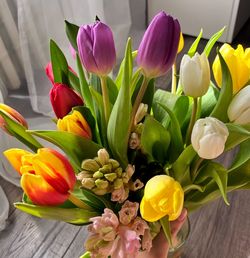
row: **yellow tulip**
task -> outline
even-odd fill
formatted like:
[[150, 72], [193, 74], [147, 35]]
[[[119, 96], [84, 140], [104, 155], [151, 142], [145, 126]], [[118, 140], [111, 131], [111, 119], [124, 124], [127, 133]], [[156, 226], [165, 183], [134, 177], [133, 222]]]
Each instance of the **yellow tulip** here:
[[[233, 87], [233, 93], [235, 94], [242, 88], [246, 85], [250, 78], [250, 48], [248, 48], [244, 50], [242, 45], [238, 45], [236, 49], [232, 48], [229, 44], [225, 43], [220, 49], [220, 52], [224, 59], [230, 71], [232, 77]], [[218, 55], [217, 55], [215, 59], [212, 67], [214, 75], [215, 80], [219, 87], [221, 87], [222, 81], [222, 75], [220, 63]]]
[[58, 130], [63, 131], [71, 132], [72, 133], [81, 136], [85, 138], [91, 139], [92, 137], [91, 129], [90, 128], [87, 122], [80, 112], [76, 110], [74, 110], [72, 114], [63, 117], [63, 118], [58, 120], [57, 125]]
[[181, 31], [180, 36], [179, 43], [177, 53], [180, 53], [182, 50], [184, 46], [184, 38], [182, 33]]
[[159, 175], [150, 179], [145, 186], [144, 195], [141, 201], [140, 207], [141, 217], [147, 221], [152, 222], [156, 221], [162, 218], [167, 215], [169, 216], [169, 220], [172, 221], [178, 218], [183, 208], [184, 196], [184, 192], [180, 184], [171, 177], [166, 175]]

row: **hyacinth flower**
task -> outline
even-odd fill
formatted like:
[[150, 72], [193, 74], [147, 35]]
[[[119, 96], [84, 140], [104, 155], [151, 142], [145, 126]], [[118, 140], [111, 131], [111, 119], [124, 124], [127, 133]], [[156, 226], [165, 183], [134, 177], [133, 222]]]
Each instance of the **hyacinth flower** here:
[[84, 25], [80, 27], [77, 36], [77, 45], [79, 54], [81, 61], [85, 68], [88, 72], [96, 74], [100, 77], [101, 81], [103, 100], [105, 116], [106, 123], [108, 123], [110, 112], [110, 107], [108, 94], [107, 89], [106, 80], [106, 76], [110, 73], [114, 66], [116, 61], [116, 54], [114, 41], [112, 32], [110, 28], [105, 24], [97, 20], [94, 24], [90, 25]]
[[79, 207], [84, 208], [88, 207], [85, 204], [69, 192], [73, 190], [76, 180], [73, 168], [67, 159], [61, 153], [49, 148], [40, 148], [36, 154], [20, 149], [10, 149], [4, 152], [4, 154], [13, 167], [21, 176], [21, 186], [26, 194], [34, 204], [41, 205], [50, 206], [62, 204], [68, 199], [70, 200]]
[[[249, 82], [250, 78], [250, 48], [247, 48], [244, 50], [243, 46], [239, 44], [235, 50], [232, 46], [226, 43], [224, 44], [223, 44], [219, 51], [224, 59], [230, 71], [231, 77], [232, 77], [233, 87], [233, 93], [235, 94]], [[221, 66], [218, 55], [217, 55], [212, 66], [214, 77], [218, 86], [221, 87], [222, 81], [222, 75]]]
[[130, 124], [129, 131], [131, 132], [132, 127], [135, 115], [143, 97], [145, 93], [148, 83], [151, 78], [155, 78], [163, 75], [167, 73], [174, 64], [178, 49], [180, 39], [180, 35], [181, 31], [179, 22], [171, 16], [162, 11], [153, 18], [153, 19], [149, 25], [143, 37], [138, 49], [137, 62], [138, 65], [142, 70], [144, 77], [140, 90], [138, 94], [134, 103], [131, 115], [132, 119]]
[[[28, 128], [27, 122], [26, 121], [22, 115], [14, 109], [9, 106], [2, 103], [0, 103], [0, 111], [7, 115], [8, 116], [12, 119], [20, 124], [26, 128]], [[6, 127], [6, 125], [5, 120], [1, 117], [1, 113], [0, 116], [0, 128], [1, 128], [8, 133], [12, 134], [10, 133]]]
[[83, 101], [81, 97], [73, 90], [66, 85], [64, 84], [59, 83], [55, 83], [53, 87], [50, 91], [50, 100], [54, 111], [57, 117], [58, 118], [62, 118], [65, 116], [71, 111], [73, 107], [77, 106], [81, 106], [83, 105]]
[[86, 138], [90, 139], [92, 138], [92, 134], [91, 129], [87, 122], [83, 116], [79, 111], [75, 110], [70, 114], [65, 116], [61, 119], [58, 120], [57, 124], [57, 128], [61, 131], [71, 132], [72, 133], [80, 136]]

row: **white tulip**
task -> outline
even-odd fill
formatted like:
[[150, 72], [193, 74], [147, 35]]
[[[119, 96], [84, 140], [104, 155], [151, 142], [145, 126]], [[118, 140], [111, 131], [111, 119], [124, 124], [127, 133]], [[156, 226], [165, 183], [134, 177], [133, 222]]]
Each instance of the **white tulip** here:
[[209, 87], [210, 81], [210, 69], [209, 62], [204, 52], [200, 56], [197, 52], [192, 58], [187, 55], [184, 55], [181, 62], [180, 69], [180, 82], [182, 87], [185, 94], [185, 95], [193, 97], [199, 97], [205, 95]]
[[250, 123], [250, 85], [247, 86], [239, 91], [235, 96], [231, 102], [228, 108], [228, 112], [227, 110], [228, 116], [230, 121], [237, 124], [245, 124]]
[[229, 134], [228, 130], [224, 123], [217, 119], [212, 117], [208, 117], [206, 118], [197, 120], [193, 128], [191, 138], [191, 142], [193, 146], [193, 147], [200, 157], [206, 159], [213, 159], [217, 157], [224, 152], [225, 143]]

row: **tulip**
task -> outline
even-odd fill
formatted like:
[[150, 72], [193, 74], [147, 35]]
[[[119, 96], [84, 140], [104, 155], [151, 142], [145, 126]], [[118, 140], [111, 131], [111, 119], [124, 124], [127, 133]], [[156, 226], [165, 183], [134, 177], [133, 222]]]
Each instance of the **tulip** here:
[[[48, 78], [54, 86], [55, 83], [54, 80], [54, 76], [52, 67], [52, 63], [50, 61], [46, 66], [45, 68], [46, 74]], [[69, 65], [68, 69], [73, 73], [76, 75], [76, 73]]]
[[226, 141], [229, 134], [228, 130], [224, 123], [217, 119], [212, 117], [208, 117], [201, 119], [197, 120], [193, 128], [191, 138], [191, 142], [195, 151], [196, 151], [201, 158], [206, 159], [212, 159], [216, 158], [223, 153]]
[[184, 46], [184, 38], [182, 33], [180, 33], [180, 37], [179, 41], [178, 50], [177, 52], [180, 53], [182, 50]]
[[140, 208], [141, 215], [143, 219], [150, 222], [154, 222], [168, 215], [170, 221], [177, 219], [181, 213], [183, 207], [184, 197], [184, 192], [180, 184], [171, 177], [166, 175], [157, 175], [150, 179], [145, 186], [144, 195], [141, 201]]
[[[233, 87], [233, 93], [235, 94], [243, 87], [247, 84], [250, 78], [250, 48], [245, 49], [245, 52], [242, 46], [243, 45], [239, 45], [238, 44], [237, 49], [232, 48], [229, 44], [225, 43], [226, 44], [223, 44], [219, 51], [223, 57], [230, 71], [231, 77], [232, 77]], [[220, 62], [218, 56], [216, 56], [212, 67], [214, 75], [214, 77], [218, 86], [221, 86], [222, 82], [222, 75]]]
[[72, 133], [80, 136], [86, 138], [91, 139], [92, 137], [91, 129], [85, 119], [79, 111], [74, 110], [72, 114], [63, 117], [63, 118], [58, 120], [57, 124], [57, 128], [61, 131], [71, 132]]
[[[0, 111], [2, 112], [8, 116], [13, 120], [24, 126], [26, 128], [28, 128], [27, 122], [26, 121], [22, 115], [14, 109], [9, 106], [2, 103], [0, 103]], [[0, 128], [1, 128], [7, 132], [8, 132], [4, 118], [0, 115]]]
[[50, 91], [50, 100], [54, 111], [57, 117], [58, 118], [62, 118], [68, 114], [72, 109], [73, 107], [77, 106], [81, 106], [83, 105], [83, 101], [80, 96], [67, 86], [63, 84], [55, 83], [53, 87]]
[[77, 39], [77, 43], [79, 55], [84, 66], [88, 72], [94, 73], [100, 76], [104, 76], [110, 73], [115, 64], [116, 59], [116, 55], [114, 41], [112, 32], [110, 28], [105, 24], [97, 20], [93, 25], [84, 25], [80, 27], [78, 32]]
[[181, 62], [180, 69], [180, 83], [182, 87], [185, 94], [185, 95], [190, 96], [195, 98], [203, 96], [207, 91], [209, 87], [210, 81], [210, 69], [208, 60], [204, 52], [200, 56], [197, 52], [192, 58], [187, 55], [184, 55]]
[[148, 27], [145, 33], [138, 49], [138, 53], [137, 60], [138, 66], [142, 68], [142, 72], [146, 77], [151, 78], [157, 77], [165, 74], [171, 68], [174, 63], [177, 54], [178, 46], [180, 38], [180, 25], [178, 21], [171, 16], [162, 11], [156, 15]]
[[5, 156], [16, 170], [21, 174], [21, 186], [26, 194], [32, 201], [34, 204], [43, 205], [58, 205], [63, 203], [69, 198], [69, 191], [73, 189], [76, 179], [73, 169], [68, 160], [63, 155], [56, 151], [48, 148], [41, 148], [35, 154], [19, 149], [10, 149], [4, 152]]
[[227, 110], [228, 116], [230, 121], [237, 124], [245, 124], [250, 123], [250, 85], [248, 85], [237, 93], [231, 102], [228, 108], [228, 112]]

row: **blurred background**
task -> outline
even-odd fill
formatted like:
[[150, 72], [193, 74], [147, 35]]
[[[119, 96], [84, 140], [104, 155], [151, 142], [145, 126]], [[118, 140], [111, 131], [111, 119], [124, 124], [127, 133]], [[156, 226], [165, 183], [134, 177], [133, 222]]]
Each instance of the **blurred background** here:
[[[66, 56], [70, 66], [75, 67], [75, 61], [71, 55], [67, 38], [64, 29], [64, 19], [79, 25], [94, 22], [96, 15], [104, 22], [110, 26], [113, 30], [118, 58], [117, 65], [121, 61], [127, 37], [132, 36], [134, 50], [137, 49], [147, 25], [156, 13], [163, 10], [179, 19], [185, 39], [185, 46], [182, 53], [186, 52], [202, 27], [204, 37], [200, 45], [200, 52], [205, 45], [207, 39], [224, 26], [226, 26], [225, 32], [221, 38], [221, 42], [229, 42], [235, 46], [240, 42], [245, 47], [250, 47], [250, 11], [250, 0], [153, 0], [67, 0], [0, 0], [0, 101], [10, 105], [18, 110], [26, 118], [31, 129], [48, 129], [54, 126], [50, 119], [53, 115], [49, 99], [49, 92], [52, 85], [46, 76], [44, 68], [49, 61], [49, 39], [55, 40]], [[19, 179], [17, 173], [12, 170], [5, 160], [0, 153], [0, 168], [1, 172], [0, 184], [6, 193], [11, 203], [19, 196], [21, 192], [11, 185], [19, 186]], [[0, 152], [11, 147], [21, 147], [21, 144], [7, 135], [0, 132]], [[8, 202], [4, 194], [0, 191], [0, 224], [8, 215]], [[167, 87], [170, 83], [170, 74], [158, 80], [158, 87]], [[179, 64], [181, 56], [179, 56], [177, 62]], [[215, 58], [213, 53], [210, 58]]]

